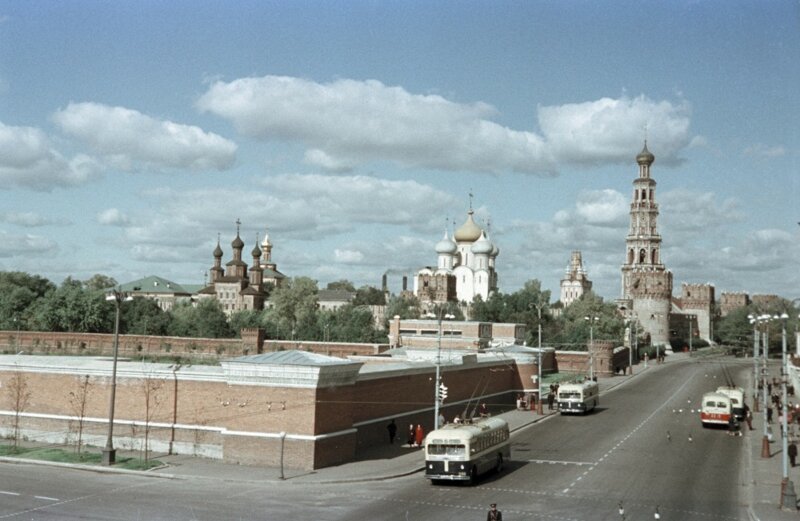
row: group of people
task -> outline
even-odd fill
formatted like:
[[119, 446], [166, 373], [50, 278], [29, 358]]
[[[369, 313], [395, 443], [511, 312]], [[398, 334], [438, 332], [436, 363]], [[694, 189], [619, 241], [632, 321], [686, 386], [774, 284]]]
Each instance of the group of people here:
[[[424, 430], [421, 424], [417, 424], [416, 427], [413, 423], [409, 425], [407, 440], [407, 444], [411, 447], [422, 447], [425, 435]], [[393, 418], [386, 427], [388, 432], [389, 440], [390, 444], [394, 444], [397, 434], [398, 428], [394, 419]]]
[[553, 384], [550, 384], [549, 389], [549, 393], [547, 397], [548, 411], [552, 411], [554, 404], [557, 406], [556, 398], [558, 393], [559, 386], [558, 382]]

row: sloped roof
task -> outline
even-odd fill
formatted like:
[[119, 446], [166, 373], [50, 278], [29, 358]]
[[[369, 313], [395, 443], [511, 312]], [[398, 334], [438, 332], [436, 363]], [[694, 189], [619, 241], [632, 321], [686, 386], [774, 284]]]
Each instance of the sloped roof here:
[[119, 285], [119, 290], [123, 292], [132, 293], [140, 292], [143, 293], [161, 293], [165, 294], [184, 293], [188, 294], [192, 293], [179, 284], [157, 276], [153, 275], [147, 277]]
[[257, 364], [278, 365], [317, 366], [326, 365], [337, 365], [352, 364], [353, 362], [345, 359], [332, 357], [311, 352], [296, 350], [290, 350], [286, 351], [278, 351], [254, 355], [250, 355], [234, 358], [227, 361], [231, 362]]

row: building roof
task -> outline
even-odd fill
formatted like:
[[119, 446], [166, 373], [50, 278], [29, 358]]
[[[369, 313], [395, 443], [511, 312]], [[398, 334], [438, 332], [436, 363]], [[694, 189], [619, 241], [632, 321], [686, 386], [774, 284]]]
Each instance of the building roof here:
[[349, 365], [354, 363], [345, 359], [328, 356], [310, 352], [295, 350], [288, 351], [278, 351], [255, 355], [251, 355], [234, 358], [226, 361], [229, 362], [272, 365], [318, 366], [325, 365]]
[[191, 292], [181, 285], [158, 276], [152, 275], [147, 277], [122, 284], [118, 288], [121, 292], [134, 293], [138, 292], [145, 293], [151, 293], [174, 294], [181, 293], [190, 294]]
[[351, 302], [356, 296], [355, 292], [344, 290], [334, 290], [324, 289], [318, 291], [318, 302]]

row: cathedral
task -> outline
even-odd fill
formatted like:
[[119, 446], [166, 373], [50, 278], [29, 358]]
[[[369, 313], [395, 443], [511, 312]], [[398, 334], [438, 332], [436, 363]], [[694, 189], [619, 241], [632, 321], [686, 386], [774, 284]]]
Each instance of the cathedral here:
[[434, 246], [438, 257], [437, 268], [426, 267], [418, 271], [414, 283], [414, 293], [422, 304], [439, 304], [447, 302], [461, 302], [469, 304], [479, 295], [485, 302], [498, 286], [498, 278], [495, 269], [495, 262], [500, 250], [489, 239], [486, 231], [476, 224], [473, 217], [474, 213], [470, 204], [466, 220], [462, 226], [455, 230], [451, 239], [446, 229], [443, 238]]
[[240, 221], [237, 220], [236, 238], [231, 243], [233, 258], [222, 268], [222, 258], [224, 254], [218, 238], [216, 247], [213, 252], [214, 263], [209, 272], [209, 284], [198, 293], [199, 298], [216, 298], [227, 316], [237, 311], [263, 309], [268, 293], [268, 285], [277, 286], [286, 277], [277, 270], [277, 266], [272, 260], [272, 244], [267, 233], [259, 249], [258, 240], [251, 253], [252, 259], [251, 268], [243, 259], [244, 242], [240, 237]]

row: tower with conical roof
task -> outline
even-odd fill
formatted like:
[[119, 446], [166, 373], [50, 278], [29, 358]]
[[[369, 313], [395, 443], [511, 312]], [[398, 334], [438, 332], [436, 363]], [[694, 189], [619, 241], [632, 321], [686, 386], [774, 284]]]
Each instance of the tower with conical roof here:
[[582, 255], [580, 251], [572, 251], [570, 262], [566, 271], [565, 278], [560, 281], [560, 301], [566, 307], [579, 298], [585, 293], [590, 291], [592, 287], [592, 283], [589, 279], [586, 271], [583, 266], [582, 259]]
[[669, 346], [669, 315], [671, 308], [673, 281], [672, 273], [663, 265], [660, 252], [662, 240], [657, 227], [658, 206], [655, 196], [656, 182], [651, 176], [651, 167], [656, 157], [648, 150], [646, 140], [643, 149], [636, 157], [640, 173], [633, 183], [633, 196], [630, 208], [630, 226], [626, 241], [625, 263], [621, 267], [622, 281], [622, 298], [619, 303], [629, 318], [636, 318], [644, 330], [650, 334], [652, 344]]

